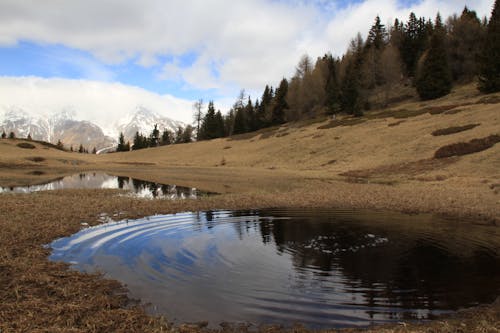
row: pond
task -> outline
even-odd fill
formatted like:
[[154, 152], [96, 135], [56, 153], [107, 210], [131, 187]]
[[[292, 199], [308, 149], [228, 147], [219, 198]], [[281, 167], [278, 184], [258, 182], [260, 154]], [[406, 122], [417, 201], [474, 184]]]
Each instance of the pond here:
[[123, 189], [131, 192], [134, 196], [144, 198], [171, 199], [194, 199], [200, 196], [212, 195], [213, 193], [201, 191], [195, 188], [186, 187], [156, 183], [128, 177], [115, 176], [100, 172], [90, 172], [88, 173], [81, 173], [60, 178], [46, 183], [28, 186], [6, 187], [0, 187], [0, 193], [30, 193], [39, 191], [69, 189]]
[[243, 322], [255, 324], [282, 324], [286, 326], [298, 321], [311, 328], [352, 327], [406, 320], [426, 320], [461, 308], [494, 301], [500, 290], [500, 232], [497, 227], [478, 226], [425, 215], [415, 216], [384, 212], [337, 210], [286, 210], [220, 211], [154, 216], [138, 220], [114, 222], [82, 230], [71, 237], [59, 239], [50, 244], [53, 250], [50, 260], [70, 262], [73, 268], [87, 272], [99, 271], [126, 284], [132, 298], [142, 299], [150, 313], [161, 314], [177, 322], [208, 321], [213, 328], [221, 322]]

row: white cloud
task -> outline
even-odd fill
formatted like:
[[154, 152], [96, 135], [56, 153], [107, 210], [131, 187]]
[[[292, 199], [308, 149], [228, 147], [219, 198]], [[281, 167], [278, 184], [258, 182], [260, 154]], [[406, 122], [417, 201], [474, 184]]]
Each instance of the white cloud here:
[[211, 89], [234, 92], [240, 88], [259, 91], [266, 83], [277, 84], [282, 77], [291, 75], [300, 56], [307, 52], [314, 58], [329, 51], [340, 56], [345, 50], [349, 41], [358, 32], [365, 34], [373, 22], [375, 15], [380, 14], [383, 22], [390, 22], [396, 17], [406, 20], [411, 10], [419, 16], [434, 18], [438, 10], [444, 18], [453, 13], [460, 13], [465, 5], [477, 11], [480, 16], [489, 16], [494, 0], [422, 0], [408, 8], [403, 8], [398, 0], [366, 0], [343, 8], [334, 8], [338, 2], [322, 0], [249, 0], [245, 1], [221, 0], [204, 1], [200, 0], [92, 0], [78, 1], [56, 0], [49, 1], [29, 0], [1, 0], [0, 5], [0, 45], [11, 45], [17, 41], [26, 40], [42, 43], [61, 44], [90, 52], [99, 59], [107, 63], [117, 63], [134, 58], [140, 65], [149, 66], [157, 63], [162, 54], [181, 59], [183, 54], [197, 54], [197, 59], [187, 67], [175, 62], [164, 64], [164, 73], [158, 73], [160, 77], [183, 81], [192, 88]]
[[91, 121], [110, 131], [116, 121], [135, 110], [140, 105], [167, 117], [189, 123], [192, 121], [192, 101], [179, 99], [169, 95], [161, 95], [147, 91], [141, 88], [121, 84], [84, 80], [74, 80], [54, 78], [50, 79], [35, 77], [0, 77], [0, 111], [5, 111], [13, 107], [20, 108], [31, 114], [47, 115], [69, 109], [75, 111], [78, 119]]

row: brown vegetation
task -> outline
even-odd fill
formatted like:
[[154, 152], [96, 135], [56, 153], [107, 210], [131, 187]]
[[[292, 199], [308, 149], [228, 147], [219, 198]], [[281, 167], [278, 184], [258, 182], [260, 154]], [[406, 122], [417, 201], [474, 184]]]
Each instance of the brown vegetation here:
[[469, 130], [474, 128], [480, 125], [481, 124], [467, 124], [469, 125], [459, 126], [455, 126], [437, 130], [433, 132], [432, 133], [433, 136], [440, 136], [453, 134]]
[[22, 143], [18, 143], [17, 145], [19, 148], [28, 149], [35, 149], [36, 147], [32, 144], [25, 142], [20, 142]]
[[[0, 209], [0, 331], [5, 332], [105, 332], [109, 331], [124, 332], [194, 332], [200, 329], [195, 325], [170, 326], [165, 320], [145, 315], [142, 309], [130, 305], [118, 284], [103, 279], [97, 275], [86, 275], [67, 270], [67, 266], [46, 261], [49, 250], [41, 247], [58, 237], [69, 235], [80, 228], [82, 223], [99, 224], [98, 215], [102, 213], [132, 218], [151, 214], [198, 210], [279, 207], [334, 207], [379, 209], [452, 215], [465, 222], [469, 216], [476, 223], [499, 224], [498, 191], [500, 144], [478, 154], [472, 154], [459, 158], [431, 159], [437, 148], [459, 141], [468, 143], [476, 137], [488, 138], [491, 133], [497, 133], [500, 123], [497, 106], [493, 104], [470, 104], [459, 113], [443, 116], [422, 113], [430, 104], [410, 101], [391, 109], [369, 112], [359, 123], [346, 126], [332, 126], [326, 119], [293, 123], [231, 138], [161, 147], [123, 153], [100, 155], [70, 153], [50, 148], [42, 149], [39, 143], [31, 141], [38, 149], [33, 150], [17, 148], [18, 140], [2, 140], [0, 146], [0, 186], [9, 186], [33, 184], [78, 172], [97, 170], [156, 182], [195, 187], [222, 195], [190, 201], [145, 201], [117, 195], [118, 191], [102, 190], [70, 190], [38, 193], [30, 195], [2, 195]], [[494, 332], [499, 328], [500, 303], [467, 311], [456, 316], [420, 325], [409, 324], [372, 329], [372, 332]], [[461, 105], [478, 96], [471, 86], [458, 89], [438, 103], [444, 105]], [[462, 131], [453, 136], [430, 136], [432, 131], [458, 124], [482, 123], [473, 131]], [[409, 116], [397, 126], [389, 127], [396, 112]], [[280, 332], [279, 328], [267, 328], [265, 332]], [[318, 131], [318, 121], [323, 121], [324, 130]], [[226, 331], [246, 329], [226, 326]], [[44, 158], [43, 163], [33, 164], [38, 157]], [[32, 171], [42, 171], [44, 175], [32, 175]], [[307, 332], [297, 327], [295, 332]]]
[[444, 158], [454, 156], [458, 156], [470, 154], [483, 151], [492, 147], [497, 143], [500, 142], [500, 135], [491, 135], [485, 138], [475, 139], [468, 142], [461, 142], [448, 145], [442, 147], [438, 149], [435, 153], [434, 158]]

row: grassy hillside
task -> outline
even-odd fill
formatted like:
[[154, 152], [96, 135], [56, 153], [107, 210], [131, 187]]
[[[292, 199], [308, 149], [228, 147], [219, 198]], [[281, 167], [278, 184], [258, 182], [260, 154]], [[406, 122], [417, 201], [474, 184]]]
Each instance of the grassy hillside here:
[[[164, 213], [218, 209], [244, 209], [274, 207], [331, 207], [385, 209], [409, 212], [451, 214], [454, 218], [451, 223], [500, 223], [500, 144], [495, 144], [500, 133], [500, 95], [479, 95], [472, 85], [455, 90], [450, 96], [434, 102], [409, 101], [387, 109], [369, 112], [362, 118], [318, 119], [264, 130], [231, 138], [103, 155], [93, 155], [64, 152], [36, 142], [6, 139], [0, 140], [0, 186], [6, 186], [38, 183], [76, 172], [101, 170], [114, 174], [173, 184], [193, 186], [222, 194], [195, 200], [141, 200], [126, 196], [118, 196], [116, 190], [76, 190], [50, 191], [29, 195], [4, 195], [0, 201], [1, 220], [0, 247], [0, 279], [7, 286], [0, 291], [0, 312], [6, 320], [0, 320], [0, 331], [89, 331], [200, 332], [198, 326], [182, 325], [175, 329], [163, 319], [150, 317], [141, 308], [131, 307], [117, 282], [68, 270], [66, 265], [47, 261], [50, 250], [42, 246], [56, 238], [76, 232], [83, 222], [91, 224], [101, 223], [100, 214], [129, 218]], [[495, 332], [500, 318], [500, 300], [493, 304], [461, 312], [453, 317], [429, 322], [374, 328], [369, 332]], [[484, 149], [467, 155], [444, 158], [434, 158], [437, 149], [456, 143], [463, 143], [444, 150], [458, 153]]]

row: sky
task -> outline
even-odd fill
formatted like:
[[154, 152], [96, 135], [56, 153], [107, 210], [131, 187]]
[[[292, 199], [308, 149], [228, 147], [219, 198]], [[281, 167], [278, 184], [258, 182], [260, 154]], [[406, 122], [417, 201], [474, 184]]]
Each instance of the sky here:
[[201, 98], [205, 101], [213, 100], [217, 108], [226, 112], [243, 88], [254, 99], [260, 96], [266, 84], [276, 86], [283, 77], [290, 78], [301, 55], [307, 54], [314, 59], [329, 52], [339, 57], [344, 53], [350, 40], [359, 32], [365, 37], [377, 14], [386, 25], [398, 18], [406, 20], [412, 10], [418, 16], [434, 18], [438, 10], [444, 18], [454, 13], [460, 13], [465, 5], [476, 11], [480, 17], [489, 16], [495, 0], [222, 0], [0, 0], [0, 108], [5, 109], [15, 105], [30, 111], [43, 112], [72, 107], [80, 117], [100, 123], [108, 122], [134, 110], [138, 106], [146, 107], [177, 120], [192, 122], [193, 101]]

